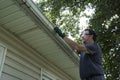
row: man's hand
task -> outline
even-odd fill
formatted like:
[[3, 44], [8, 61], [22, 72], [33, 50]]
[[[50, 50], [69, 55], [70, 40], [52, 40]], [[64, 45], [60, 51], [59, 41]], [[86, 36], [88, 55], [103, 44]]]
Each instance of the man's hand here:
[[59, 36], [63, 38], [65, 37], [65, 34], [63, 33], [62, 32], [58, 27], [55, 27], [54, 29], [56, 33], [58, 33]]

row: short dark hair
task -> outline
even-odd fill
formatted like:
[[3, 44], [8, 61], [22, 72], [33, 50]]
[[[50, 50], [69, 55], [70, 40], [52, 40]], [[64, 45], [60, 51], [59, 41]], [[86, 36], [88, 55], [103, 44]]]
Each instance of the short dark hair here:
[[93, 35], [93, 40], [96, 41], [97, 36], [94, 30], [90, 29], [86, 29], [83, 31], [89, 31], [89, 35]]

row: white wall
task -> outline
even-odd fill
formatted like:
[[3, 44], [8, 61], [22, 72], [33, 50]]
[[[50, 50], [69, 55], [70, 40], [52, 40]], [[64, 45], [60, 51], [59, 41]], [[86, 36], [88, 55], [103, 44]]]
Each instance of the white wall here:
[[[41, 78], [42, 74], [43, 74], [47, 76], [53, 80], [69, 80], [64, 78], [59, 79], [61, 78], [59, 77], [55, 74], [52, 73], [54, 72], [50, 72], [49, 69], [46, 68], [50, 66], [48, 65], [47, 64], [45, 68], [41, 63], [42, 61], [38, 55], [29, 51], [30, 50], [24, 47], [26, 46], [21, 46], [15, 38], [14, 40], [12, 36], [11, 38], [8, 34], [4, 33], [4, 31], [0, 30], [0, 43], [6, 46], [7, 49], [4, 63], [2, 71], [1, 78], [0, 80], [42, 80], [42, 76]], [[46, 78], [46, 80], [50, 80], [48, 79]]]
[[32, 64], [29, 60], [28, 62], [27, 59], [25, 59], [16, 53], [12, 52], [9, 50], [8, 49], [7, 54], [5, 61], [4, 68], [3, 66], [2, 80], [14, 80], [12, 79], [17, 80], [22, 80], [20, 79], [25, 80], [39, 80], [40, 78], [40, 69]]

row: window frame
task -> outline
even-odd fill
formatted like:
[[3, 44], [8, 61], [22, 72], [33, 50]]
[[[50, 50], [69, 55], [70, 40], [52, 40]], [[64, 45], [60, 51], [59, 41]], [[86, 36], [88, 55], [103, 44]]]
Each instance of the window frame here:
[[7, 47], [0, 43], [0, 79], [1, 77], [3, 68], [5, 60], [6, 55]]

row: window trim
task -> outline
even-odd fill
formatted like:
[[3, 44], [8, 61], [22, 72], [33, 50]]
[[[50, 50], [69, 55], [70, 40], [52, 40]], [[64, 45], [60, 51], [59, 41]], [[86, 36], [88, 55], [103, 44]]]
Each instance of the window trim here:
[[[0, 42], [0, 47], [1, 51], [2, 49], [4, 50], [0, 52], [0, 79], [1, 77], [3, 68], [5, 60], [6, 53], [7, 49], [7, 47], [6, 47], [2, 44]], [[2, 53], [1, 54], [1, 52], [2, 52]]]

